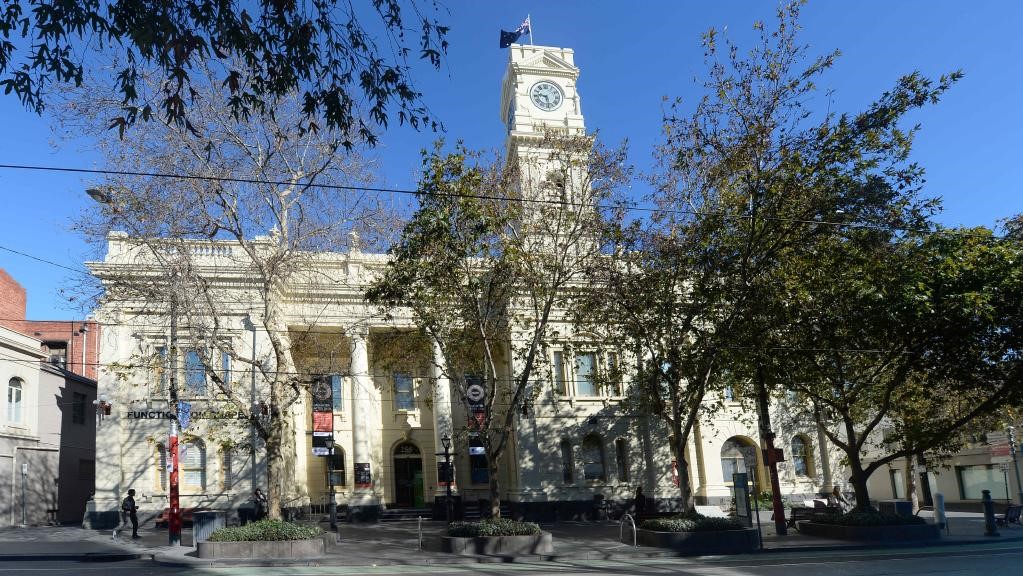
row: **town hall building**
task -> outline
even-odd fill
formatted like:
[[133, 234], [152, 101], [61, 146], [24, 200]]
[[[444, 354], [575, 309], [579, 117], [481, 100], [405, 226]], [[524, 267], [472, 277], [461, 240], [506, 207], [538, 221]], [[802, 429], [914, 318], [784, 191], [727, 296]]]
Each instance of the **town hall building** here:
[[[451, 438], [455, 474], [452, 489], [466, 507], [489, 498], [489, 472], [485, 453], [463, 425], [470, 418], [463, 392], [443, 375], [439, 350], [416, 339], [417, 326], [408, 310], [385, 313], [365, 300], [366, 289], [386, 268], [389, 255], [362, 251], [355, 242], [348, 252], [316, 254], [317, 274], [284, 289], [287, 332], [294, 369], [314, 383], [308, 395], [281, 414], [261, 414], [263, 418], [288, 418], [293, 472], [282, 487], [284, 508], [323, 510], [332, 487], [336, 501], [355, 518], [373, 519], [388, 509], [429, 509], [445, 491], [443, 438]], [[182, 506], [235, 510], [257, 488], [267, 490], [263, 444], [249, 427], [249, 413], [222, 399], [211, 384], [208, 359], [200, 363], [200, 342], [171, 342], [169, 308], [110, 299], [94, 313], [103, 326], [97, 391], [112, 404], [97, 430], [95, 496], [86, 521], [98, 526], [115, 522], [121, 498], [132, 487], [144, 517], [168, 507], [168, 435], [174, 412], [169, 396], [170, 366], [175, 363], [180, 399], [188, 405], [187, 423], [182, 419], [179, 468]], [[666, 426], [654, 417], [624, 409], [630, 383], [598, 387], [595, 376], [617, 362], [628, 363], [629, 353], [579, 343], [569, 346], [550, 345], [543, 380], [551, 384], [514, 418], [512, 441], [500, 465], [501, 498], [513, 515], [534, 519], [577, 518], [591, 513], [595, 499], [620, 509], [628, 505], [639, 487], [661, 507], [670, 508], [679, 496]], [[586, 132], [575, 55], [572, 49], [513, 44], [501, 89], [500, 124], [506, 131], [508, 161], [536, 152], [537, 131], [547, 126], [582, 135]], [[697, 503], [730, 506], [733, 472], [751, 471], [759, 488], [769, 484], [761, 456], [756, 417], [740, 399], [726, 395], [722, 409], [700, 421], [686, 449]], [[261, 360], [270, 348], [270, 335], [251, 320], [256, 309], [243, 276], [245, 253], [227, 240], [189, 240], [194, 255], [232, 295], [218, 320], [240, 356]], [[815, 428], [778, 418], [776, 444], [786, 452], [780, 472], [783, 493], [802, 498], [825, 491], [841, 479], [838, 456]], [[135, 241], [122, 233], [110, 234], [105, 259], [88, 266], [109, 287], [143, 273]], [[264, 388], [254, 371], [227, 356], [215, 359], [216, 374], [256, 414]], [[512, 375], [514, 358], [505, 351], [506, 373]], [[331, 450], [321, 440], [330, 435]], [[573, 338], [570, 325], [562, 333]]]

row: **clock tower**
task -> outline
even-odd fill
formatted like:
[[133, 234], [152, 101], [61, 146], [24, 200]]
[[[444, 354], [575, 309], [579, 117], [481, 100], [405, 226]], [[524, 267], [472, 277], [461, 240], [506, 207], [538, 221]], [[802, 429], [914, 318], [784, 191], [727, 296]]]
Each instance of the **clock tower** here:
[[534, 140], [543, 128], [556, 128], [564, 130], [571, 135], [583, 135], [585, 131], [577, 85], [580, 70], [574, 65], [574, 54], [573, 49], [514, 44], [509, 49], [510, 59], [502, 84], [501, 114], [508, 131], [506, 146], [510, 157], [524, 141]]
[[[509, 63], [502, 82], [501, 117], [507, 128], [506, 162], [517, 164], [520, 171], [519, 191], [523, 198], [562, 201], [577, 197], [577, 192], [586, 186], [587, 179], [581, 168], [585, 158], [564, 148], [565, 138], [585, 137], [585, 128], [577, 86], [580, 70], [574, 64], [574, 50], [566, 48], [513, 44], [509, 51]], [[539, 205], [527, 206], [527, 214], [542, 218], [537, 212]]]

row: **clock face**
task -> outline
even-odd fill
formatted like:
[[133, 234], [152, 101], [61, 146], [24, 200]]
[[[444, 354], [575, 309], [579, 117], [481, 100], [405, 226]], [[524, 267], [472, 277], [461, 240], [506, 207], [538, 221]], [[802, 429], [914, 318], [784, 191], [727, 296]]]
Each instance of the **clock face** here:
[[331, 394], [331, 387], [327, 382], [319, 381], [314, 383], [311, 390], [313, 397], [319, 400], [325, 400], [330, 398]]
[[531, 88], [529, 92], [532, 103], [542, 110], [547, 111], [552, 111], [560, 107], [563, 102], [564, 98], [563, 92], [559, 86], [552, 82], [544, 80], [536, 83]]

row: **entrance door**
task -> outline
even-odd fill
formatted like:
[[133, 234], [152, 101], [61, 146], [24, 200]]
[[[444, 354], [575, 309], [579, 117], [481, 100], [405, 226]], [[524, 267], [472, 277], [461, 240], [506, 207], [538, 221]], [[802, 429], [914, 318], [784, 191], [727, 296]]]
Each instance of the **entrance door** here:
[[418, 447], [410, 443], [404, 443], [397, 446], [394, 451], [395, 505], [399, 507], [423, 506], [423, 477], [421, 453]]

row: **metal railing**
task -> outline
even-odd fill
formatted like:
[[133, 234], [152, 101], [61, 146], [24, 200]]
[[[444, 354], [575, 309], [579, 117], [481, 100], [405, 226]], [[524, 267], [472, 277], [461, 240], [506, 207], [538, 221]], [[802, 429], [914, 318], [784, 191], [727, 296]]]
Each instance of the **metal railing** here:
[[630, 514], [626, 513], [622, 515], [620, 522], [620, 530], [619, 541], [622, 542], [623, 540], [623, 534], [626, 518], [629, 522], [631, 527], [633, 538], [633, 547], [638, 546], [637, 541], [637, 531], [635, 523], [633, 518]]

